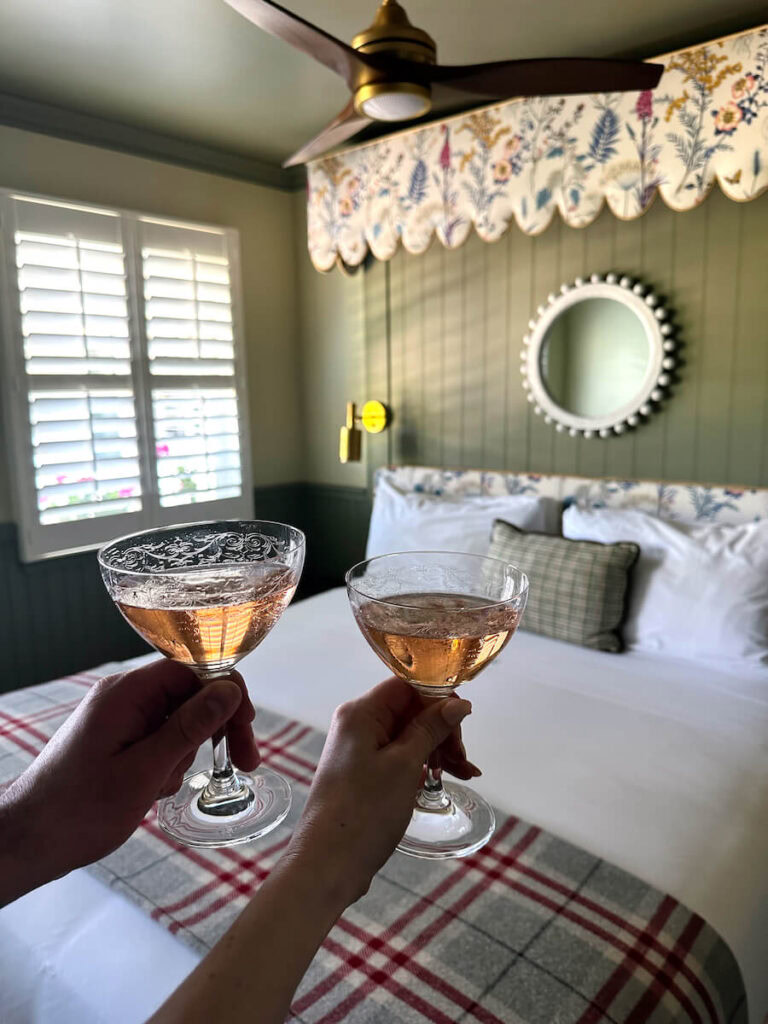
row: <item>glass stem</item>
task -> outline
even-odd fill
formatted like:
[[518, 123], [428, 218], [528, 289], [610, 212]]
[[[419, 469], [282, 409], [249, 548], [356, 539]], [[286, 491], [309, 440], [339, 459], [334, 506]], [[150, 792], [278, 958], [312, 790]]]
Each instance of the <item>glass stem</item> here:
[[430, 756], [426, 764], [425, 778], [423, 788], [430, 793], [437, 793], [443, 790], [442, 779], [442, 771], [440, 763], [439, 753], [435, 751]]
[[[219, 816], [235, 814], [246, 809], [254, 800], [253, 793], [234, 771], [229, 751], [228, 742], [225, 729], [220, 729], [212, 738], [213, 766], [209, 782], [198, 798], [198, 807], [201, 812]], [[229, 679], [228, 673], [217, 673], [213, 675], [200, 675], [201, 681], [206, 684], [218, 679]]]
[[[416, 805], [417, 809], [441, 813], [450, 811], [452, 804], [451, 798], [445, 790], [442, 783], [442, 772], [439, 751], [433, 751], [426, 762], [424, 782], [417, 796]], [[442, 699], [422, 695], [422, 701], [426, 708], [432, 701]]]
[[228, 741], [225, 733], [219, 732], [212, 737], [213, 759], [213, 767], [209, 789], [221, 796], [239, 789], [240, 785], [235, 774], [229, 752]]

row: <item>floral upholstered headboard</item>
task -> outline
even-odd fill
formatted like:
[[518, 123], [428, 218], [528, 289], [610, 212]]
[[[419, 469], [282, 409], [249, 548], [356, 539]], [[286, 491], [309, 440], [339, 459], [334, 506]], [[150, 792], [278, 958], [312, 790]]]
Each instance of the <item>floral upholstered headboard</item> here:
[[411, 466], [398, 466], [377, 471], [376, 477], [385, 472], [399, 490], [435, 495], [528, 494], [550, 497], [560, 501], [566, 506], [575, 502], [586, 507], [636, 508], [664, 519], [687, 523], [741, 523], [768, 518], [768, 488], [743, 488], [684, 483], [596, 478], [542, 474], [522, 474], [503, 471], [457, 470]]

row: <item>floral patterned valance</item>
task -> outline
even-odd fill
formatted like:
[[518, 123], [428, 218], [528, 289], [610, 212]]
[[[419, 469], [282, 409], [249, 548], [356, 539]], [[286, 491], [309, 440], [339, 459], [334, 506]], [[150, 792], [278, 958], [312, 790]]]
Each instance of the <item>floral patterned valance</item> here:
[[569, 226], [580, 227], [593, 221], [606, 201], [615, 215], [626, 220], [642, 215], [658, 192], [672, 209], [686, 211], [702, 202], [716, 179], [726, 196], [738, 201], [751, 200], [768, 187], [768, 30], [768, 26], [664, 57], [665, 71], [655, 91], [517, 100], [407, 131], [314, 162], [308, 166], [308, 241], [311, 258], [318, 270], [329, 270], [340, 257], [349, 266], [360, 264], [369, 249], [377, 259], [390, 259], [400, 242], [413, 254], [426, 250], [434, 234], [449, 249], [460, 246], [473, 226], [483, 241], [497, 240], [514, 220], [522, 231], [535, 235], [546, 228], [557, 209]]

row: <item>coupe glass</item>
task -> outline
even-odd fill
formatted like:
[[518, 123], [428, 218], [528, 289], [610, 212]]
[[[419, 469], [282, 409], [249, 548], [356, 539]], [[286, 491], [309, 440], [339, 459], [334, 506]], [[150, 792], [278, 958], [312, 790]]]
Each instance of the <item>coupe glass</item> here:
[[[289, 525], [264, 521], [224, 521], [167, 527], [123, 537], [100, 548], [98, 555], [102, 576], [109, 594], [129, 624], [153, 647], [168, 658], [190, 666], [203, 683], [226, 677], [237, 662], [261, 643], [290, 602], [300, 578], [305, 552], [305, 536]], [[158, 824], [175, 839], [188, 846], [223, 847], [256, 839], [278, 826], [290, 810], [291, 794], [288, 782], [265, 766], [252, 773], [233, 770], [225, 734], [213, 736], [213, 770], [188, 775], [179, 791], [159, 804]]]
[[[450, 695], [459, 685], [473, 678], [503, 650], [520, 622], [528, 592], [528, 579], [519, 569], [501, 560], [478, 555], [428, 551], [387, 554], [357, 564], [346, 575], [348, 595], [358, 625], [372, 649], [394, 673], [412, 685], [425, 702]], [[397, 849], [412, 856], [435, 859], [466, 856], [481, 848], [493, 836], [495, 817], [491, 806], [467, 786], [442, 781], [439, 754], [433, 754], [425, 767], [425, 776], [409, 826]]]

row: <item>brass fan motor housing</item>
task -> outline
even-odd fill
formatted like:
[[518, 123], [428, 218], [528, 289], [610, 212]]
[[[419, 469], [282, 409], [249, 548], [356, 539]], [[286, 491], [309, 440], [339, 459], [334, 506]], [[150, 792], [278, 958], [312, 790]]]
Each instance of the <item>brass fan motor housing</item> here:
[[[436, 64], [437, 48], [435, 42], [427, 32], [411, 24], [405, 11], [396, 0], [383, 0], [371, 26], [354, 37], [351, 42], [353, 48], [366, 55], [383, 55], [405, 60]], [[360, 75], [355, 86], [354, 103], [357, 113], [364, 115], [363, 105], [368, 99], [384, 93], [401, 92], [420, 96], [431, 106], [429, 87], [419, 83], [397, 81], [387, 77], [386, 72], [367, 67]]]

